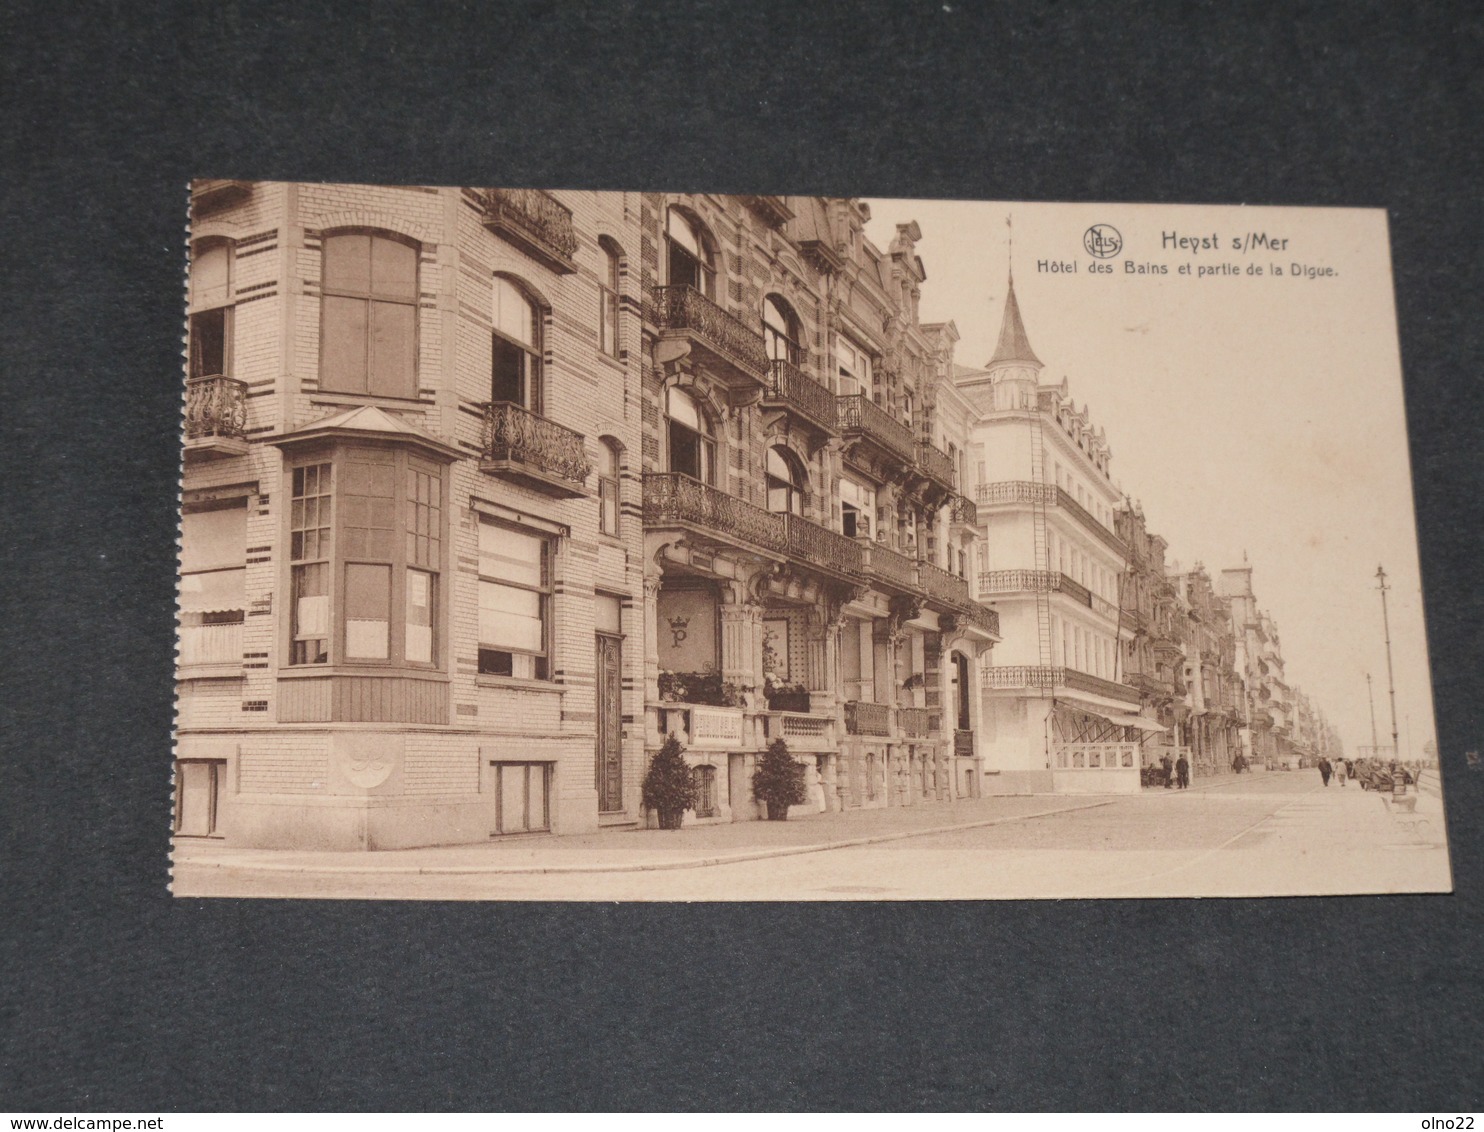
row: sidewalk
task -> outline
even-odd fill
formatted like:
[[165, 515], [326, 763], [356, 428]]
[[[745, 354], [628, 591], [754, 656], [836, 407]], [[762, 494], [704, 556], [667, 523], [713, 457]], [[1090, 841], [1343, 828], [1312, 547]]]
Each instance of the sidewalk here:
[[172, 859], [176, 868], [291, 873], [382, 874], [520, 874], [636, 872], [693, 868], [824, 851], [1028, 820], [1043, 816], [1102, 807], [1136, 795], [1016, 795], [894, 808], [826, 813], [780, 822], [759, 821], [687, 826], [679, 831], [624, 829], [569, 836], [543, 835], [500, 839], [478, 844], [396, 850], [342, 852], [232, 848], [205, 841], [177, 842]]

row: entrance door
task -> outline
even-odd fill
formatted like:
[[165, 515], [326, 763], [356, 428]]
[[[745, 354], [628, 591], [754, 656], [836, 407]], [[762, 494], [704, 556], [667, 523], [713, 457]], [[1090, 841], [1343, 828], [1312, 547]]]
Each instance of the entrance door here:
[[731, 809], [732, 821], [749, 820], [753, 815], [750, 808], [751, 800], [747, 792], [746, 759], [744, 755], [733, 754], [728, 757], [728, 796]]
[[599, 632], [596, 637], [597, 708], [595, 773], [600, 812], [623, 811], [621, 699], [621, 638]]

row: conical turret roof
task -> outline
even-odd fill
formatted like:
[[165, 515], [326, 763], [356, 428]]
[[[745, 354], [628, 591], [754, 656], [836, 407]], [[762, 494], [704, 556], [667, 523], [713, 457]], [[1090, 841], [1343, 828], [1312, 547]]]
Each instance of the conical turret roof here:
[[1043, 365], [1033, 352], [1024, 327], [1014, 288], [1013, 273], [1010, 278], [1001, 331], [997, 346], [987, 368], [1010, 362], [1028, 363], [1039, 368]]

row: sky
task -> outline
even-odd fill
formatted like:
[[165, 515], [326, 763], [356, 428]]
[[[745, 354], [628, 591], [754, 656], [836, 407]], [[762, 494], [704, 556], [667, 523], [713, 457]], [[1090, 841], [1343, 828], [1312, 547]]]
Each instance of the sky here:
[[[1114, 483], [1143, 506], [1150, 531], [1168, 539], [1168, 560], [1187, 568], [1202, 562], [1216, 581], [1221, 568], [1250, 561], [1257, 600], [1277, 621], [1289, 683], [1302, 687], [1340, 733], [1347, 752], [1372, 741], [1365, 674], [1374, 676], [1376, 731], [1384, 745], [1391, 729], [1378, 565], [1386, 568], [1398, 721], [1403, 751], [1416, 758], [1435, 733], [1422, 607], [1386, 220], [1379, 210], [1203, 206], [997, 203], [872, 199], [868, 237], [885, 253], [900, 223], [916, 220], [923, 235], [916, 248], [927, 272], [919, 307], [922, 322], [954, 321], [960, 335], [957, 364], [983, 367], [999, 335], [1013, 240], [1015, 288], [1029, 340], [1044, 366], [1043, 384], [1067, 378], [1074, 403], [1107, 431]], [[1092, 243], [1106, 258], [1091, 255], [1084, 240], [1093, 226], [1108, 238]]]

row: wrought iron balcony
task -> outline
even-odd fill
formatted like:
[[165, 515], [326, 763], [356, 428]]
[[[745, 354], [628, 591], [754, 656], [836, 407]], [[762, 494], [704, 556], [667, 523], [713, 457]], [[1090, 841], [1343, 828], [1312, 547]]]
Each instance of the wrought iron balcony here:
[[910, 428], [894, 418], [863, 394], [851, 394], [838, 397], [839, 424], [841, 433], [848, 438], [869, 442], [881, 452], [902, 465], [912, 465], [916, 457], [915, 439]]
[[676, 526], [691, 530], [714, 542], [725, 545], [754, 547], [780, 554], [787, 554], [788, 542], [786, 523], [783, 515], [769, 512], [690, 477], [676, 473], [645, 473], [643, 480], [643, 518], [645, 527], [660, 528]]
[[549, 495], [570, 498], [586, 494], [584, 482], [593, 469], [587, 458], [583, 435], [511, 402], [493, 402], [484, 404], [481, 470], [489, 474], [509, 478]]
[[1119, 616], [1118, 606], [1093, 593], [1087, 587], [1068, 576], [1055, 571], [1031, 570], [1000, 570], [996, 571], [981, 571], [978, 576], [978, 591], [980, 595], [1012, 593], [1025, 591], [1062, 593], [1111, 620], [1117, 620]]
[[839, 434], [835, 395], [793, 363], [778, 358], [771, 362], [768, 384], [763, 396], [763, 405], [787, 410], [831, 437]]
[[918, 570], [918, 561], [891, 550], [883, 545], [862, 539], [859, 543], [863, 552], [865, 574], [874, 584], [910, 594], [922, 593]]
[[1000, 621], [998, 612], [975, 601], [971, 603], [965, 612], [971, 622], [982, 630], [1000, 638]]
[[252, 182], [243, 180], [215, 179], [200, 179], [193, 182], [191, 189], [191, 207], [198, 215], [244, 201], [252, 192]]
[[959, 577], [931, 563], [924, 561], [919, 563], [920, 583], [930, 603], [944, 606], [953, 611], [966, 611], [973, 602], [967, 580]]
[[853, 539], [790, 513], [783, 516], [784, 521], [787, 553], [793, 558], [807, 566], [854, 579], [862, 576], [865, 570], [865, 556], [861, 545]]
[[957, 475], [952, 458], [946, 453], [929, 442], [919, 441], [916, 446], [916, 463], [918, 472], [933, 485], [944, 491], [953, 491], [957, 484]]
[[188, 454], [231, 456], [246, 453], [247, 387], [244, 382], [223, 376], [208, 376], [188, 379], [184, 419], [185, 449]]
[[1050, 690], [1060, 687], [1087, 692], [1123, 702], [1136, 709], [1139, 703], [1139, 693], [1135, 688], [1073, 669], [1060, 666], [995, 666], [982, 669], [982, 686], [989, 689], [1025, 689]]
[[505, 238], [558, 274], [573, 274], [577, 269], [574, 258], [578, 245], [572, 212], [543, 189], [487, 189], [483, 195], [485, 211], [483, 221], [489, 230]]
[[740, 198], [774, 228], [781, 228], [795, 217], [795, 213], [788, 205], [784, 196], [745, 195]]
[[665, 338], [685, 341], [699, 356], [699, 360], [732, 391], [748, 391], [767, 383], [770, 363], [761, 332], [735, 316], [691, 286], [655, 287], [652, 316]]
[[848, 701], [843, 705], [847, 733], [855, 735], [880, 736], [884, 737], [890, 735], [890, 708], [886, 705], [857, 701]]
[[927, 708], [903, 707], [897, 709], [898, 730], [904, 737], [913, 738], [928, 738], [931, 732], [931, 720]]
[[962, 494], [952, 496], [949, 503], [951, 509], [950, 516], [951, 522], [969, 526], [978, 526], [978, 510], [975, 501]]

